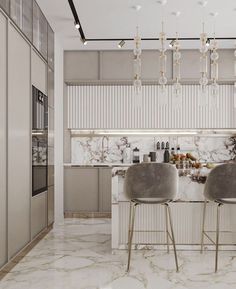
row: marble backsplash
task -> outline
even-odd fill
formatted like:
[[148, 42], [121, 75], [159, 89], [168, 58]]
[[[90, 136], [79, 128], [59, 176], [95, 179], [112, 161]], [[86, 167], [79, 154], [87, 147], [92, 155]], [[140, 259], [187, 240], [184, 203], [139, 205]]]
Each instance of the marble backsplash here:
[[201, 162], [222, 162], [236, 159], [236, 137], [208, 136], [178, 136], [180, 137], [172, 136], [154, 136], [156, 137], [142, 136], [136, 136], [120, 137], [116, 136], [86, 137], [72, 137], [71, 142], [71, 162], [77, 164], [115, 163], [122, 163], [123, 159], [123, 151], [127, 144], [130, 144], [132, 150], [136, 147], [138, 147], [140, 151], [140, 159], [143, 160], [142, 155], [156, 150], [156, 143], [164, 141], [166, 144], [167, 140], [170, 144], [170, 148], [179, 145], [182, 153], [190, 152]]

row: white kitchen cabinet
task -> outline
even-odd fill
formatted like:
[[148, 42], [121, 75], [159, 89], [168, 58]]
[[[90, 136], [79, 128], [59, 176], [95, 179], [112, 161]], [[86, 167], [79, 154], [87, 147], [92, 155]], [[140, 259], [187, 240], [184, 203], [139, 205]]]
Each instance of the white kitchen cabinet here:
[[65, 212], [102, 212], [107, 213], [111, 212], [111, 168], [80, 167], [65, 167], [64, 174], [64, 190], [65, 208]]
[[[159, 50], [145, 50], [147, 51], [142, 51], [141, 59], [142, 63], [142, 67], [141, 71], [142, 75], [142, 80], [145, 81], [156, 81], [159, 79], [160, 75], [160, 54]], [[172, 57], [172, 52], [173, 51], [170, 50], [166, 51], [167, 58], [166, 69], [166, 76], [169, 81], [173, 78], [172, 73], [172, 66], [173, 62]], [[133, 68], [133, 64], [131, 64], [132, 70]], [[133, 73], [132, 76], [133, 78]]]
[[98, 212], [99, 208], [98, 189], [99, 191], [99, 177], [97, 168], [83, 168], [69, 167], [64, 169], [64, 188], [65, 212]]
[[48, 68], [48, 105], [52, 108], [54, 108], [54, 72], [49, 66]]
[[233, 62], [235, 57], [234, 56], [234, 50], [232, 49], [226, 49], [222, 50], [222, 49], [218, 51], [219, 55], [219, 59], [218, 61], [219, 65], [218, 69], [219, 73], [219, 79], [224, 80], [230, 80], [235, 81], [236, 79], [235, 80], [236, 75], [235, 75]]
[[9, 11], [10, 7], [9, 9], [10, 1], [11, 0], [0, 0], [0, 6], [8, 15], [9, 13]]
[[36, 2], [37, 1], [33, 1], [33, 44], [46, 60], [47, 60], [48, 38], [47, 32], [48, 26], [47, 21], [41, 10]]
[[[206, 96], [202, 96], [199, 85], [183, 85], [181, 97], [176, 99], [171, 85], [167, 85], [165, 95], [163, 95], [159, 86], [155, 85], [144, 85], [142, 88], [142, 96], [140, 101], [134, 93], [132, 85], [83, 85], [79, 86], [68, 86], [67, 91], [68, 108], [67, 115], [68, 129], [85, 129], [89, 130], [98, 129], [176, 129], [235, 128], [234, 89], [234, 85], [220, 85], [220, 92], [216, 99], [215, 106], [211, 92], [210, 87], [208, 87]], [[201, 99], [206, 99], [206, 105], [204, 106]]]
[[33, 197], [32, 196], [31, 205], [31, 239], [35, 238], [47, 225], [47, 191], [40, 194]]
[[48, 189], [48, 194], [47, 192], [48, 196], [47, 203], [48, 203], [47, 210], [47, 225], [49, 226], [53, 224], [54, 222], [55, 206], [54, 207], [55, 197], [55, 187], [53, 186], [49, 186]]
[[[182, 80], [191, 81], [197, 81], [198, 83], [200, 76], [200, 57], [201, 55], [199, 50], [189, 50], [185, 49], [187, 50], [181, 50], [181, 61], [180, 65], [181, 77]], [[207, 66], [207, 76], [209, 79], [210, 75], [210, 54], [208, 51]]]
[[112, 179], [111, 168], [99, 168], [99, 212], [111, 212], [111, 181]]
[[7, 72], [7, 39], [6, 34], [7, 22], [5, 17], [0, 12], [0, 64], [1, 62], [0, 69], [0, 268], [6, 263], [7, 259], [7, 206], [7, 191], [6, 176], [7, 178], [6, 169], [6, 159], [7, 145], [6, 141], [7, 131], [6, 133], [7, 125], [6, 119], [7, 99], [7, 80], [6, 76]]
[[31, 89], [30, 60], [31, 52], [30, 45], [25, 41], [17, 30], [10, 23], [8, 34], [8, 253], [10, 258], [16, 254], [20, 250], [30, 241], [30, 203], [32, 187], [31, 182], [31, 172], [32, 168], [31, 155]]
[[[120, 51], [65, 51], [64, 56], [64, 79], [66, 83], [108, 84], [122, 84], [131, 83], [133, 80], [133, 54], [132, 50]], [[199, 49], [185, 49], [181, 51], [181, 61], [180, 65], [181, 77], [181, 81], [191, 84], [195, 83], [199, 83], [200, 73], [200, 57], [201, 55]], [[141, 71], [143, 82], [156, 84], [158, 81], [160, 70], [159, 60], [160, 58], [160, 52], [157, 50], [143, 50], [141, 55], [142, 67]], [[233, 63], [234, 59], [234, 49], [219, 49], [219, 79], [224, 82], [233, 81], [234, 79], [234, 67]], [[175, 78], [173, 66], [173, 51], [169, 49], [165, 52], [167, 56], [166, 71], [167, 80], [171, 81]], [[207, 75], [209, 79], [211, 74], [210, 55], [210, 51], [208, 52], [207, 71]]]
[[48, 64], [51, 69], [54, 70], [54, 33], [51, 27], [48, 24]]
[[77, 81], [79, 80], [86, 81], [90, 80], [91, 81], [95, 81], [100, 78], [99, 77], [99, 53], [96, 51], [87, 51], [89, 52], [83, 51], [79, 52], [75, 51], [65, 51], [64, 54], [64, 77], [66, 81], [71, 82]]
[[46, 95], [47, 95], [47, 66], [43, 59], [42, 58], [36, 51], [37, 50], [32, 49], [31, 68], [31, 81], [34, 86], [41, 91]]
[[115, 81], [130, 80], [133, 78], [133, 56], [132, 51], [107, 51], [101, 53], [101, 68], [102, 66], [101, 75], [101, 79], [104, 80], [111, 80]]
[[33, 5], [33, 1], [31, 0], [24, 1], [20, 0], [11, 0], [10, 3], [10, 15], [13, 20], [17, 25], [20, 28], [30, 41], [32, 41], [32, 17]]

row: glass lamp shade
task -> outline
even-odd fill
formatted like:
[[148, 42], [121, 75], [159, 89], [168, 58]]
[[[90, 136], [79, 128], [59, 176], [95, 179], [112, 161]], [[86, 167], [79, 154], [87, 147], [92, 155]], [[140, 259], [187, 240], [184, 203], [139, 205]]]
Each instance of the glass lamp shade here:
[[141, 74], [141, 59], [139, 58], [135, 58], [134, 61], [133, 66], [134, 64], [134, 73], [136, 76], [140, 76]]
[[162, 85], [166, 85], [167, 83], [167, 79], [163, 74], [159, 79], [159, 84]]
[[201, 86], [206, 86], [208, 83], [208, 79], [205, 75], [201, 77], [199, 81], [199, 82]]

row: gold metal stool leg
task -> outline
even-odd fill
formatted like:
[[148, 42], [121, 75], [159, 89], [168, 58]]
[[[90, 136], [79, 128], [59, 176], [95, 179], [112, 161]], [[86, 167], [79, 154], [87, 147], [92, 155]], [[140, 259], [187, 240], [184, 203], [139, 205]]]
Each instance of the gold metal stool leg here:
[[218, 268], [218, 260], [219, 246], [219, 242], [220, 220], [220, 209], [222, 204], [218, 204], [217, 209], [217, 215], [216, 230], [216, 248], [215, 263], [215, 273], [217, 272]]
[[165, 212], [166, 226], [166, 236], [167, 248], [167, 252], [169, 255], [169, 234], [168, 231], [169, 233], [168, 229], [169, 225], [168, 227], [168, 210], [166, 205], [165, 208]]
[[132, 247], [132, 243], [134, 227], [135, 220], [136, 206], [139, 204], [135, 203], [132, 203], [131, 201], [130, 212], [131, 219], [130, 230], [128, 244], [128, 259], [127, 270], [125, 271], [129, 272], [130, 267], [131, 251]]
[[171, 211], [169, 206], [168, 204], [164, 204], [167, 206], [169, 217], [170, 228], [171, 230], [172, 241], [174, 252], [175, 260], [176, 268], [176, 272], [179, 272], [178, 260], [177, 257], [176, 246], [174, 234], [173, 228], [173, 224], [171, 215]]
[[200, 249], [201, 254], [203, 253], [204, 239], [205, 226], [206, 210], [207, 204], [207, 200], [205, 199], [203, 211], [203, 215], [202, 226], [201, 243], [201, 251]]
[[128, 232], [128, 246], [129, 244], [131, 230], [131, 222], [132, 208], [132, 202], [130, 201], [129, 216]]

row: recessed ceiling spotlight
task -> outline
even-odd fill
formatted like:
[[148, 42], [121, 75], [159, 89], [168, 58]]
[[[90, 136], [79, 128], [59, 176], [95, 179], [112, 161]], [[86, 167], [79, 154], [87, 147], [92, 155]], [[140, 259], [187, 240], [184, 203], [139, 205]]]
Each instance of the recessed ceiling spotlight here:
[[82, 41], [83, 45], [87, 45], [87, 43], [86, 39], [81, 38], [81, 43]]
[[207, 5], [208, 1], [203, 1], [205, 0], [201, 1], [198, 1], [198, 3], [200, 6], [205, 7]]
[[179, 17], [181, 14], [181, 12], [179, 11], [175, 11], [171, 13], [173, 16]]
[[75, 28], [78, 29], [80, 28], [80, 24], [77, 22], [75, 22]]
[[167, 4], [167, 0], [158, 0], [157, 3], [163, 6]]
[[125, 41], [123, 40], [121, 40], [118, 45], [119, 48], [121, 48], [125, 45]]
[[137, 11], [140, 11], [142, 7], [142, 6], [138, 4], [139, 5], [136, 5], [132, 6], [133, 9]]
[[174, 38], [169, 44], [169, 47], [172, 48], [173, 48], [175, 42]]

